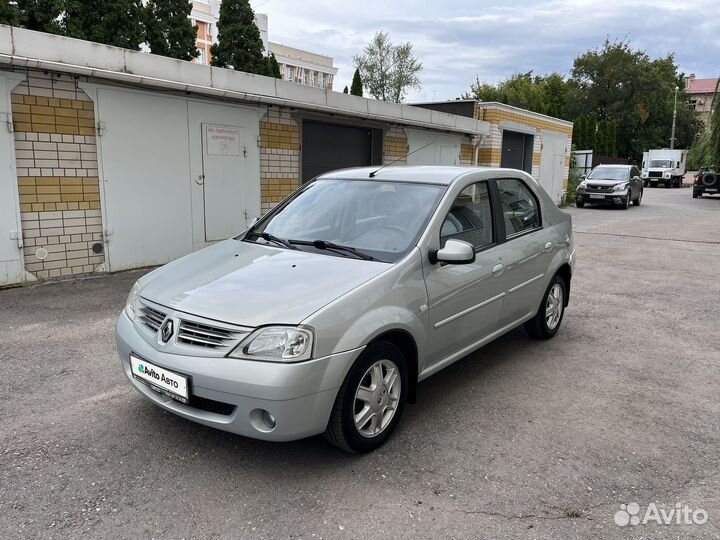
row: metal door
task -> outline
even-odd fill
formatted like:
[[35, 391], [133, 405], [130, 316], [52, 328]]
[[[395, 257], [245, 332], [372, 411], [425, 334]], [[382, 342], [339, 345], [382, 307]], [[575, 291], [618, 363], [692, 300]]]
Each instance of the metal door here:
[[371, 165], [373, 161], [372, 151], [374, 130], [370, 128], [360, 128], [349, 126], [310, 121], [304, 121], [302, 125], [302, 174], [303, 182], [307, 182], [319, 174], [336, 169]]
[[503, 129], [502, 143], [501, 168], [515, 168], [530, 173], [532, 172], [532, 158], [534, 137], [531, 135]]
[[250, 220], [245, 186], [252, 182], [247, 176], [245, 165], [248, 152], [243, 127], [228, 125], [202, 124], [202, 178], [204, 210], [205, 240], [209, 242], [228, 238], [242, 231]]
[[104, 127], [98, 142], [104, 185], [104, 202], [105, 232], [108, 245], [106, 259], [111, 271], [137, 267], [163, 264], [191, 252], [193, 248], [191, 215], [192, 211], [190, 188], [187, 101], [179, 99], [120, 89], [98, 88], [97, 117]]
[[13, 134], [5, 127], [11, 125], [11, 115], [10, 92], [17, 82], [0, 75], [0, 123], [5, 124], [0, 126], [0, 285], [18, 283], [23, 280], [24, 268], [21, 249], [22, 237], [20, 226]]
[[567, 139], [566, 135], [544, 132], [542, 138], [542, 147], [538, 181], [556, 203], [559, 203], [562, 196], [564, 179], [565, 165], [565, 154]]

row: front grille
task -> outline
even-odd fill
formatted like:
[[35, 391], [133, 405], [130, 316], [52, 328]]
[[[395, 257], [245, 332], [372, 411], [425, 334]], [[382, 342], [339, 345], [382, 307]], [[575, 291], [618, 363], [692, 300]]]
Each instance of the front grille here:
[[662, 178], [663, 173], [661, 172], [663, 171], [650, 171], [648, 175], [651, 178]]
[[220, 328], [186, 320], [181, 320], [177, 340], [183, 344], [212, 349], [219, 349], [227, 347], [237, 338], [235, 332]]
[[614, 187], [614, 186], [597, 185], [597, 184], [594, 185], [589, 183], [587, 187], [589, 191], [604, 192], [612, 191]]
[[140, 308], [140, 319], [144, 325], [152, 331], [156, 333], [166, 317], [166, 314], [158, 310], [145, 305]]

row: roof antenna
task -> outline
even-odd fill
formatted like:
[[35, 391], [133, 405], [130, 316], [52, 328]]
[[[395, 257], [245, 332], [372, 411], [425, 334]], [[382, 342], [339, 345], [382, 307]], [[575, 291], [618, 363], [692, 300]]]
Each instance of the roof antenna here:
[[431, 145], [435, 144], [435, 141], [431, 141], [431, 142], [407, 154], [403, 157], [399, 157], [389, 163], [384, 165], [377, 169], [369, 173], [369, 178], [374, 178], [376, 174], [383, 169], [392, 165], [403, 159], [405, 159], [409, 156]]

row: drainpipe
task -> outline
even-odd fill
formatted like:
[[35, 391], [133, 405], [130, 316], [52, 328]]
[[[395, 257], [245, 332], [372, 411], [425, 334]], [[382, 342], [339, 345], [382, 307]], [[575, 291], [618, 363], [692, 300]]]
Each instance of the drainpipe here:
[[474, 151], [473, 166], [478, 167], [479, 151], [479, 147], [484, 141], [487, 135], [479, 135], [473, 137], [472, 141], [474, 145]]

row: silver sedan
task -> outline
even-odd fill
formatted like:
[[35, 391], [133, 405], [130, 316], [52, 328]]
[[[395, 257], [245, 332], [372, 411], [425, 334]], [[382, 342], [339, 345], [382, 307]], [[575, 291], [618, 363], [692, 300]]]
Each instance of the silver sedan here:
[[400, 420], [405, 404], [414, 402], [417, 383], [521, 324], [533, 338], [549, 339], [558, 332], [569, 297], [574, 258], [571, 222], [532, 177], [521, 171], [493, 168], [419, 167], [355, 168], [324, 174], [304, 186], [242, 234], [168, 264], [144, 276], [134, 286], [117, 324], [117, 344], [122, 367], [132, 385], [145, 397], [166, 410], [196, 422], [249, 437], [282, 442], [323, 433], [332, 444], [351, 452], [371, 451], [387, 440]]

